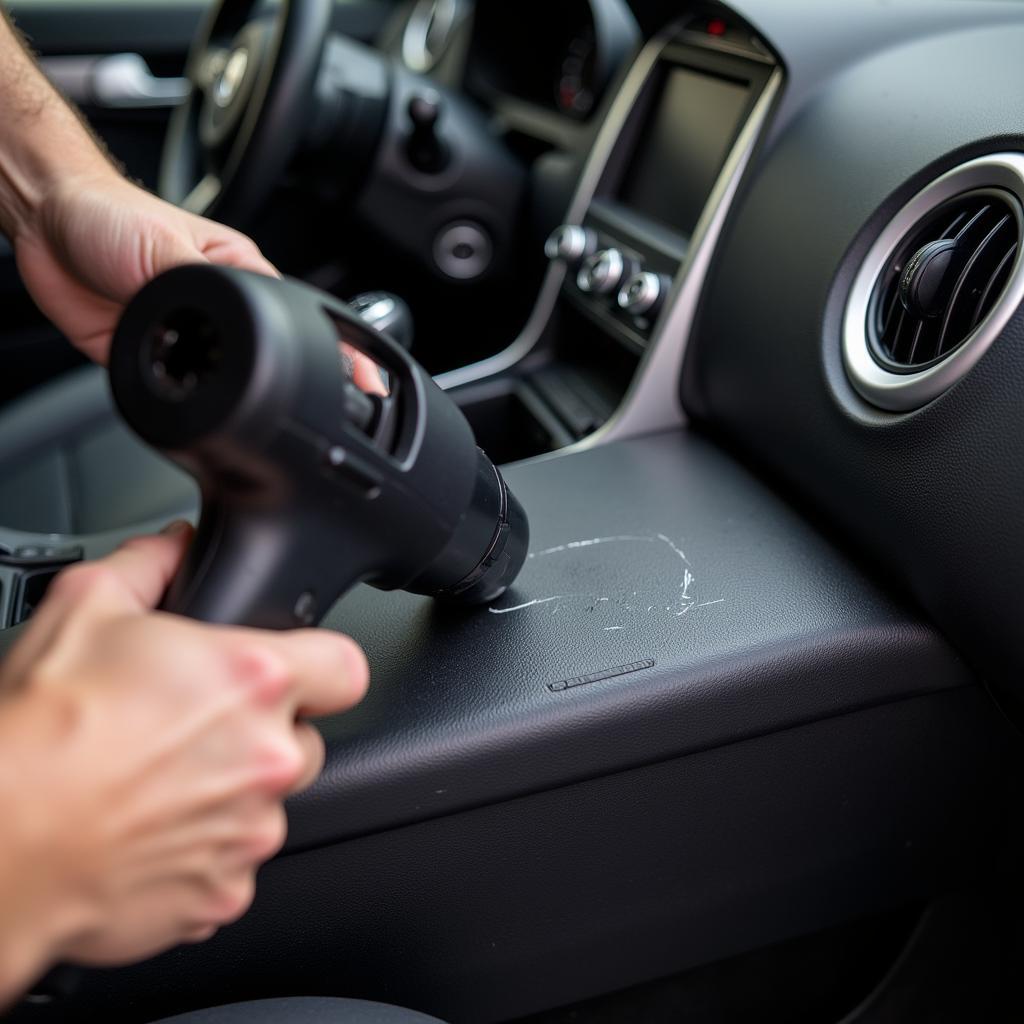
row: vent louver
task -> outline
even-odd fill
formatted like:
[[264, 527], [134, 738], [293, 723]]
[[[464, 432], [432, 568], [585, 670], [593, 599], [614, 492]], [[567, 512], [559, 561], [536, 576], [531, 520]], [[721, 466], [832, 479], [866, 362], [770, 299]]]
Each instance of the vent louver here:
[[1001, 337], [1010, 321], [1024, 312], [1024, 152], [1001, 152], [978, 157], [948, 170], [921, 189], [881, 224], [848, 289], [842, 328], [842, 357], [848, 380], [860, 397], [884, 411], [905, 412], [920, 408], [957, 384]]
[[915, 372], [934, 365], [956, 351], [984, 321], [1000, 297], [1015, 265], [1020, 241], [1020, 212], [1016, 197], [999, 189], [982, 189], [961, 195], [943, 204], [916, 226], [898, 247], [877, 284], [869, 314], [868, 334], [873, 355], [882, 367], [897, 373]]

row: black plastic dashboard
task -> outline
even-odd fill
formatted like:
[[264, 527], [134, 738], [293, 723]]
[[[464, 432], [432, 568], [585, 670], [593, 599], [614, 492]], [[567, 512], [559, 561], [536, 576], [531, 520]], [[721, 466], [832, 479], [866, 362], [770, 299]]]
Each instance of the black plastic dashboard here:
[[363, 643], [375, 671], [370, 696], [355, 712], [322, 722], [329, 753], [323, 778], [292, 804], [289, 848], [262, 873], [253, 911], [207, 944], [180, 949], [141, 967], [87, 976], [77, 996], [55, 1008], [56, 1020], [128, 1021], [247, 995], [342, 992], [422, 1008], [454, 1022], [501, 1021], [916, 900], [976, 863], [992, 843], [1007, 780], [1012, 737], [961, 661], [912, 608], [886, 594], [815, 528], [715, 446], [693, 435], [674, 431], [508, 468], [509, 483], [534, 515], [533, 553], [518, 585], [483, 613], [447, 613], [426, 599], [361, 589], [337, 606], [326, 621]]
[[843, 360], [843, 321], [853, 279], [875, 238], [922, 186], [971, 158], [1024, 149], [1024, 80], [1015, 56], [1024, 40], [1024, 9], [1014, 3], [844, 5], [833, 12], [827, 32], [807, 33], [809, 14], [798, 4], [754, 3], [742, 5], [787, 57], [787, 86], [718, 253], [691, 343], [683, 390], [687, 408], [769, 471], [797, 489], [873, 558], [880, 572], [906, 587], [1003, 695], [1016, 703], [1024, 656], [1020, 641], [1024, 549], [1018, 525], [1024, 496], [1024, 423], [1019, 389], [1024, 371], [1021, 312], [1018, 308], [975, 368], [941, 396], [911, 412], [888, 412], [868, 404], [852, 387]]
[[[80, 999], [52, 1019], [140, 1020], [154, 1004], [165, 1011], [246, 995], [318, 991], [389, 999], [466, 1022], [500, 1021], [917, 900], [975, 870], [999, 832], [1019, 758], [1016, 738], [982, 684], [1012, 697], [1021, 675], [1024, 473], [1024, 321], [1019, 310], [971, 372], [940, 397], [910, 413], [872, 407], [850, 384], [843, 361], [843, 323], [855, 274], [878, 233], [929, 180], [978, 155], [1024, 150], [1024, 4], [975, 0], [821, 3], [816, 0], [738, 0], [733, 9], [636, 0], [631, 9], [644, 43], [591, 111], [557, 115], [558, 82], [578, 29], [559, 30], [531, 85], [500, 66], [470, 73], [500, 115], [522, 102], [571, 123], [570, 140], [589, 149], [568, 219], [672, 282], [656, 315], [638, 326], [553, 265], [529, 327], [509, 355], [456, 380], [492, 386], [494, 374], [563, 373], [571, 390], [582, 369], [635, 372], [617, 414], [578, 447], [509, 468], [508, 478], [534, 519], [534, 549], [518, 588], [477, 616], [451, 616], [422, 599], [361, 589], [332, 611], [326, 625], [353, 633], [369, 652], [376, 684], [357, 712], [322, 723], [330, 754], [322, 780], [292, 804], [290, 848], [264, 871], [254, 913], [210, 942], [129, 971], [89, 978]], [[664, 98], [696, 81], [715, 123], [697, 128], [705, 172], [694, 193], [662, 172], [687, 173], [672, 147], [693, 128], [686, 109]], [[491, 33], [513, 5], [490, 5]]]

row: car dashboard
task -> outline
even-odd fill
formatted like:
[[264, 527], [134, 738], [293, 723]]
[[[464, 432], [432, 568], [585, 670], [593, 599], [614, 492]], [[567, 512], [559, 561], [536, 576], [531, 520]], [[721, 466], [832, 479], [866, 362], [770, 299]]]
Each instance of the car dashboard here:
[[[245, 993], [336, 992], [405, 1003], [455, 1021], [507, 1021], [927, 899], [979, 871], [1004, 831], [1019, 760], [1020, 604], [1024, 551], [1017, 526], [1024, 497], [1024, 282], [1024, 6], [981, 0], [816, 3], [812, 0], [738, 0], [730, 5], [608, 0], [498, 4], [421, 0], [399, 6], [378, 41], [410, 70], [466, 92], [531, 168], [534, 191], [553, 195], [534, 254], [544, 267], [530, 314], [501, 351], [439, 376], [532, 515], [532, 551], [517, 587], [475, 616], [451, 612], [423, 598], [359, 588], [331, 611], [325, 626], [349, 632], [368, 650], [375, 683], [361, 708], [321, 723], [329, 751], [323, 778], [292, 802], [289, 847], [265, 869], [253, 913], [202, 947], [182, 949], [143, 966], [91, 977], [54, 1020], [84, 1005], [128, 1022], [156, 1001], [165, 1012]], [[72, 538], [99, 552], [119, 538]]]

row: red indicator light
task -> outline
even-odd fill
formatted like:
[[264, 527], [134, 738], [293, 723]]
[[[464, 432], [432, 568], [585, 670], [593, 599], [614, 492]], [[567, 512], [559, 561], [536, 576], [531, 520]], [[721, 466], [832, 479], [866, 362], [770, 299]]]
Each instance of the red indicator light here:
[[722, 18], [713, 18], [708, 21], [706, 28], [707, 33], [712, 36], [724, 36], [727, 31], [727, 24]]

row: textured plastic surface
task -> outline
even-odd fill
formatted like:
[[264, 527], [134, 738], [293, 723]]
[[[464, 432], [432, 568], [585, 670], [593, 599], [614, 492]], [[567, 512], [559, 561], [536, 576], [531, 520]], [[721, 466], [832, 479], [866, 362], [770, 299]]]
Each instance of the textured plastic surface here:
[[[994, 839], [991, 823], [1012, 767], [1004, 760], [1007, 743], [983, 694], [971, 687], [871, 708], [870, 710], [300, 854], [280, 858], [261, 871], [253, 911], [207, 944], [185, 947], [140, 968], [89, 975], [75, 1000], [15, 1017], [15, 1024], [146, 1024], [161, 1014], [248, 997], [307, 992], [356, 996], [410, 1006], [458, 1024], [488, 1024], [607, 991], [919, 899], [957, 872], [985, 871]], [[562, 737], [567, 756], [581, 747], [568, 732]], [[424, 806], [434, 799], [433, 789], [423, 787]], [[784, 687], [784, 665], [774, 677]]]
[[370, 694], [354, 712], [321, 722], [328, 742], [327, 769], [315, 787], [290, 803], [290, 847], [261, 873], [254, 911], [210, 943], [181, 950], [141, 968], [92, 977], [55, 1019], [133, 1021], [246, 996], [315, 992], [380, 999], [473, 1024], [501, 1020], [819, 928], [926, 894], [946, 870], [970, 870], [970, 854], [990, 849], [1007, 741], [989, 702], [942, 639], [913, 612], [879, 591], [835, 546], [723, 452], [693, 434], [675, 432], [507, 468], [507, 476], [534, 516], [533, 551], [516, 586], [489, 608], [455, 614], [422, 597], [359, 588], [330, 612], [326, 624], [349, 631], [366, 647], [374, 674]]
[[291, 847], [321, 843], [666, 758], [906, 696], [962, 685], [970, 679], [946, 645], [912, 613], [886, 597], [813, 529], [728, 457], [697, 437], [673, 433], [507, 468], [509, 483], [532, 512], [532, 552], [516, 585], [488, 609], [456, 613], [410, 595], [356, 591], [329, 614], [324, 624], [349, 632], [367, 648], [373, 672], [372, 690], [361, 708], [321, 724], [328, 742], [327, 767], [315, 787], [294, 802]]
[[743, 8], [786, 55], [789, 83], [768, 146], [754, 166], [721, 247], [689, 353], [684, 400], [691, 413], [712, 423], [759, 463], [797, 488], [916, 597], [939, 626], [989, 677], [1016, 692], [1022, 676], [1020, 580], [1024, 579], [1024, 544], [1018, 522], [1024, 502], [1024, 319], [1020, 312], [968, 376], [943, 396], [915, 413], [900, 415], [876, 412], [854, 394], [841, 365], [840, 334], [847, 289], [861, 259], [882, 225], [918, 189], [950, 167], [981, 153], [1021, 148], [1024, 137], [1024, 80], [1018, 72], [1024, 37], [1024, 13], [1014, 4], [956, 3], [893, 7], [846, 3], [823, 19], [818, 4], [750, 1]]

